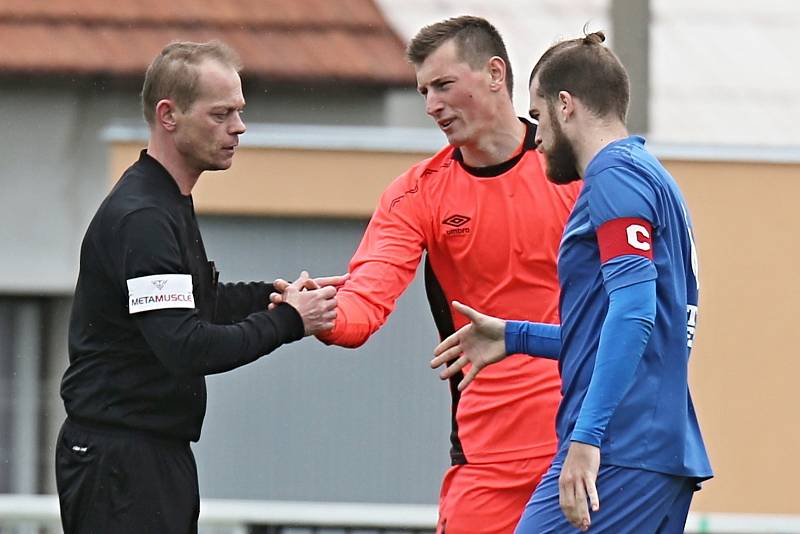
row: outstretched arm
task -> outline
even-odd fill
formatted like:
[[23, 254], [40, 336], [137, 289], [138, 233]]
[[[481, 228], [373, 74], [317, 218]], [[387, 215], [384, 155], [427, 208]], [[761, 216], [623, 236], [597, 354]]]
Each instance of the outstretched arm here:
[[505, 327], [506, 321], [483, 314], [457, 301], [452, 301], [454, 309], [467, 317], [471, 322], [464, 326], [441, 342], [434, 350], [435, 356], [431, 362], [431, 367], [436, 368], [444, 364], [449, 364], [439, 375], [444, 380], [448, 379], [464, 368], [469, 362], [472, 366], [458, 385], [458, 390], [463, 390], [485, 366], [502, 360], [507, 356], [505, 340]]
[[[304, 336], [305, 315], [313, 314], [322, 316], [317, 328], [326, 328], [333, 322], [332, 311], [335, 307], [334, 289], [328, 289], [328, 294], [316, 292], [306, 298], [306, 312], [285, 304], [267, 312], [265, 300], [260, 310], [250, 314], [238, 321], [226, 324], [217, 324], [212, 321], [212, 310], [197, 310], [193, 296], [195, 279], [189, 266], [184, 264], [178, 237], [169, 214], [157, 208], [146, 208], [127, 214], [118, 227], [115, 257], [119, 263], [116, 267], [120, 285], [127, 294], [129, 301], [128, 310], [150, 349], [166, 368], [177, 376], [204, 375], [227, 371], [256, 360], [281, 345], [299, 339]], [[155, 298], [153, 277], [163, 284], [169, 283], [181, 299]]]
[[361, 242], [349, 264], [349, 278], [337, 292], [338, 310], [335, 324], [332, 329], [317, 334], [317, 338], [324, 343], [353, 348], [361, 345], [384, 324], [390, 313], [394, 310], [396, 301], [409, 285], [415, 274], [425, 246], [425, 236], [421, 227], [419, 211], [424, 209], [413, 173], [402, 176], [390, 185], [383, 194], [366, 230]]
[[462, 391], [484, 367], [502, 360], [509, 354], [521, 353], [557, 359], [560, 351], [560, 327], [556, 325], [518, 321], [507, 321], [483, 314], [457, 301], [452, 302], [454, 309], [467, 317], [470, 322], [440, 343], [435, 349], [431, 367], [436, 368], [444, 364], [449, 364], [440, 374], [441, 379], [448, 379], [462, 370], [469, 363], [471, 367], [457, 387]]

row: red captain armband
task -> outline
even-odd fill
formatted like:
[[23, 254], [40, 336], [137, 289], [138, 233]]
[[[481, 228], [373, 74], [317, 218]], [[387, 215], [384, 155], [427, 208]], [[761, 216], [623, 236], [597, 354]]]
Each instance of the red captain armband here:
[[652, 226], [647, 220], [636, 218], [621, 218], [608, 221], [599, 227], [597, 231], [597, 238], [600, 251], [601, 264], [622, 255], [637, 255], [653, 260], [652, 239]]

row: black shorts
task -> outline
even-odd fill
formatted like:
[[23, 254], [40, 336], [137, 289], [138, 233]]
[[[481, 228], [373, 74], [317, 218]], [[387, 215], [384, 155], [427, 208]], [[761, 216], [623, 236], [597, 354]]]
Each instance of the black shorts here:
[[160, 438], [133, 430], [103, 427], [66, 420], [61, 429], [56, 446], [56, 480], [60, 503], [62, 524], [65, 534], [196, 534], [199, 509], [199, 495], [196, 464], [189, 443]]

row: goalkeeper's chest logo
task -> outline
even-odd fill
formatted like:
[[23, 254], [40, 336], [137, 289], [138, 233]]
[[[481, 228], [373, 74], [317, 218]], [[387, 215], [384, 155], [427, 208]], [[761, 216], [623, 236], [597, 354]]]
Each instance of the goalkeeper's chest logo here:
[[445, 235], [449, 237], [450, 236], [465, 235], [470, 233], [470, 226], [467, 225], [472, 219], [468, 216], [459, 214], [455, 214], [449, 216], [440, 222], [445, 228]]

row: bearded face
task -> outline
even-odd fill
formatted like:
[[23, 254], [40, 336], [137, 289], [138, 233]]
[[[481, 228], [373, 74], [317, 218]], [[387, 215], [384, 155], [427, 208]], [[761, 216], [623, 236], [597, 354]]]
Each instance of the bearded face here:
[[[549, 180], [554, 183], [562, 185], [581, 179], [577, 169], [577, 162], [573, 145], [566, 137], [557, 120], [550, 120], [549, 124], [552, 134], [549, 146], [547, 146], [543, 143], [541, 147], [545, 156], [547, 166], [546, 173]], [[555, 111], [553, 103], [548, 103], [548, 113], [551, 119], [555, 119]]]

